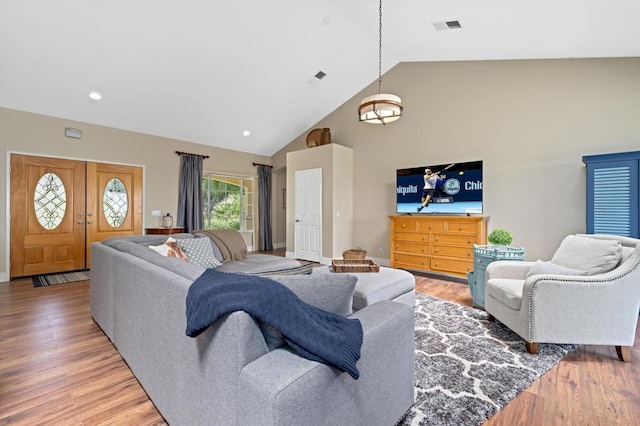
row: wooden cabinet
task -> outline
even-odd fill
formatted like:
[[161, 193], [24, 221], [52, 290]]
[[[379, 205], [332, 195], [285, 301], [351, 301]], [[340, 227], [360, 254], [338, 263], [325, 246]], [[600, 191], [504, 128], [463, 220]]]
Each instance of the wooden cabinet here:
[[151, 227], [149, 228], [145, 228], [145, 233], [148, 235], [168, 235], [180, 233], [184, 232], [184, 228], [182, 227], [173, 227], [169, 228], [163, 227]]
[[463, 277], [469, 272], [473, 270], [473, 258], [474, 244], [486, 245], [488, 217], [482, 216], [390, 216], [390, 266], [396, 268], [433, 272]]

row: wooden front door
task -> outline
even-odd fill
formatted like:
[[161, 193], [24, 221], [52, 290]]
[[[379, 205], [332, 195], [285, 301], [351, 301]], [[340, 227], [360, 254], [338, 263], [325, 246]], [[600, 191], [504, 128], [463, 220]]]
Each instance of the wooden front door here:
[[111, 237], [142, 234], [142, 210], [143, 194], [142, 171], [141, 167], [89, 162], [87, 166], [87, 233], [86, 256], [87, 268], [90, 268], [90, 247], [92, 242], [98, 242]]
[[84, 269], [85, 265], [85, 163], [71, 160], [15, 155], [11, 155], [10, 236], [10, 276], [15, 277]]
[[142, 234], [142, 168], [139, 167], [31, 156], [11, 155], [10, 278], [14, 277], [90, 269], [90, 243], [118, 236]]

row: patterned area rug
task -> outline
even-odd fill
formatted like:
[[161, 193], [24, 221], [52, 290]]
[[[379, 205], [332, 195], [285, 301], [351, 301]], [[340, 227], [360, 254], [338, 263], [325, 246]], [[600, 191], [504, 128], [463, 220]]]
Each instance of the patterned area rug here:
[[40, 287], [53, 285], [74, 282], [88, 280], [90, 279], [89, 275], [83, 271], [76, 272], [64, 273], [57, 274], [41, 275], [33, 277], [33, 283], [34, 287]]
[[576, 345], [539, 344], [539, 355], [531, 355], [526, 351], [523, 339], [497, 321], [488, 321], [486, 312], [417, 293], [416, 310], [416, 381], [415, 388], [416, 402], [407, 415], [399, 424], [406, 425], [478, 425], [493, 415], [511, 400], [531, 385], [534, 380], [549, 370], [568, 353], [576, 349]]

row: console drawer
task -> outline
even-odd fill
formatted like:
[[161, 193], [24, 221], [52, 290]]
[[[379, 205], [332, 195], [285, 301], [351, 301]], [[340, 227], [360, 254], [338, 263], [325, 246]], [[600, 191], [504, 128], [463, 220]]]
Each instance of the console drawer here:
[[411, 268], [422, 269], [429, 269], [429, 258], [424, 256], [404, 254], [395, 253], [392, 258], [393, 260], [393, 267], [401, 267], [411, 269]]
[[418, 242], [428, 243], [430, 239], [430, 235], [428, 234], [415, 233], [403, 232], [395, 232], [393, 238], [394, 241]]
[[472, 247], [474, 244], [478, 244], [478, 240], [476, 235], [448, 234], [433, 234], [431, 242], [434, 244], [447, 244], [468, 246]]
[[447, 232], [454, 233], [474, 233], [474, 234], [478, 232], [478, 226], [477, 222], [469, 221], [459, 221], [455, 222], [447, 222]]
[[473, 259], [473, 247], [444, 246], [437, 245], [433, 245], [431, 248], [431, 254], [442, 256], [455, 257], [465, 259], [463, 258]]
[[473, 270], [473, 259], [465, 260], [458, 260], [443, 258], [435, 258], [435, 257], [431, 259], [430, 268], [435, 271], [440, 271], [465, 275], [469, 272]]
[[427, 244], [411, 243], [401, 242], [397, 242], [393, 244], [393, 251], [396, 252], [409, 253], [413, 253], [425, 255], [429, 253], [429, 247]]

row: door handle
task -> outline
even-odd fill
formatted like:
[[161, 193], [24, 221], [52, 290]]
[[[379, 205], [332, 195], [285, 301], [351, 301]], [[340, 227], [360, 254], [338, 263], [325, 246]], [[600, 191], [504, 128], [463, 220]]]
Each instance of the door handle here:
[[79, 220], [77, 223], [80, 225], [84, 224], [84, 221], [83, 220]]
[[295, 222], [300, 222], [300, 220], [298, 219], [296, 219]]
[[89, 225], [93, 223], [92, 221], [87, 221], [87, 225], [88, 223]]

